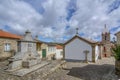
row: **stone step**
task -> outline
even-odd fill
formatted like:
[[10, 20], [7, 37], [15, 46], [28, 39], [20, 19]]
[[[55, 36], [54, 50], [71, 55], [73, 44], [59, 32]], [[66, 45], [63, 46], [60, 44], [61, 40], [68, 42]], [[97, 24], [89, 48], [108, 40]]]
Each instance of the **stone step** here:
[[12, 72], [13, 75], [20, 76], [25, 76], [27, 74], [37, 70], [38, 69], [39, 69], [51, 63], [47, 62], [44, 61], [42, 62], [41, 63], [36, 65], [29, 68], [23, 68], [14, 72]]

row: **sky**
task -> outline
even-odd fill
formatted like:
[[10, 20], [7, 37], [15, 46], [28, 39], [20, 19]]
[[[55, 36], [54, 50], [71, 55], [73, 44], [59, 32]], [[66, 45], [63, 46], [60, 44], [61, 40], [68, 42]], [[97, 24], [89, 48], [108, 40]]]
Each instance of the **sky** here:
[[85, 38], [94, 39], [92, 40], [100, 41], [101, 39], [101, 34], [104, 28], [105, 23], [110, 31], [111, 35], [111, 41], [116, 32], [120, 31], [120, 0], [0, 0], [0, 29], [11, 32], [16, 34], [23, 35], [26, 30], [30, 30], [31, 31], [33, 36], [34, 36], [38, 35], [40, 40], [42, 41], [51, 42], [64, 42], [68, 40], [76, 34], [76, 28], [79, 28], [79, 35]]

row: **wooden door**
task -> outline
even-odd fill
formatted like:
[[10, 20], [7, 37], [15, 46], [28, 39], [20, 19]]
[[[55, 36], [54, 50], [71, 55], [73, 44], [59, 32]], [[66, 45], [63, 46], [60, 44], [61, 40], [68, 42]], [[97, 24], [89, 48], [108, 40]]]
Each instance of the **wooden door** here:
[[46, 56], [46, 49], [42, 49], [42, 58], [45, 58]]

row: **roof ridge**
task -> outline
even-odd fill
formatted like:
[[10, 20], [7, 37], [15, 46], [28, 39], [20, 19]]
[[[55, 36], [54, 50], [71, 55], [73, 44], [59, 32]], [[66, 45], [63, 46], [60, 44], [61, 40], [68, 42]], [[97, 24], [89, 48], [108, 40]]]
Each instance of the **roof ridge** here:
[[0, 37], [6, 38], [10, 38], [21, 39], [23, 37], [18, 35], [17, 35], [13, 33], [8, 32], [6, 31], [0, 30]]

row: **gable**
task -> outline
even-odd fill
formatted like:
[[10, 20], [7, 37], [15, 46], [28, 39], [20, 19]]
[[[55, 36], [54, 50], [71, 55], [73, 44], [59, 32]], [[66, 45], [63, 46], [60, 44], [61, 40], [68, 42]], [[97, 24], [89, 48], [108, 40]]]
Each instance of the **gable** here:
[[80, 37], [76, 35], [71, 39], [69, 40], [65, 43], [63, 44], [65, 45], [69, 44], [71, 42], [75, 39], [77, 38], [78, 39], [82, 41], [91, 45], [98, 43], [97, 42], [90, 40], [88, 40], [84, 38]]
[[78, 47], [79, 46], [84, 47], [82, 45], [86, 46], [90, 46], [92, 45], [84, 41], [79, 39], [80, 38], [76, 38], [74, 39], [70, 42], [67, 44], [65, 45], [67, 46]]

